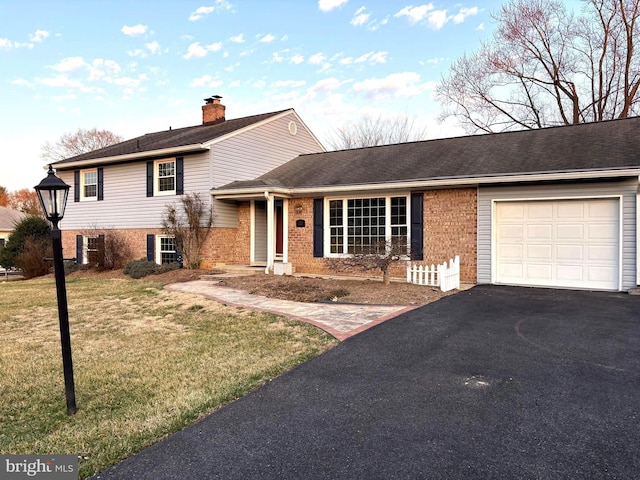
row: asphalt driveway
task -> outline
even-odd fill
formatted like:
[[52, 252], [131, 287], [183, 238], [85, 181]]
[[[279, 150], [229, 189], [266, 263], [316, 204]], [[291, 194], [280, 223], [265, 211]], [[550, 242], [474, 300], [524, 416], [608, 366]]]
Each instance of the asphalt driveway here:
[[392, 478], [489, 479], [639, 478], [640, 466], [640, 297], [611, 293], [480, 286], [397, 317], [352, 338], [197, 423], [95, 477], [113, 479], [388, 479]]

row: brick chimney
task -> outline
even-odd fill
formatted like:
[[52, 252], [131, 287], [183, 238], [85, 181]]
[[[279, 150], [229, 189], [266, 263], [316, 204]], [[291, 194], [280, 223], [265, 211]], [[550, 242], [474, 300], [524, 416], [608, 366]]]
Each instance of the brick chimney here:
[[217, 95], [212, 95], [214, 96], [204, 99], [206, 104], [202, 106], [203, 125], [209, 125], [221, 123], [225, 121], [225, 111], [226, 107], [220, 103], [222, 97]]

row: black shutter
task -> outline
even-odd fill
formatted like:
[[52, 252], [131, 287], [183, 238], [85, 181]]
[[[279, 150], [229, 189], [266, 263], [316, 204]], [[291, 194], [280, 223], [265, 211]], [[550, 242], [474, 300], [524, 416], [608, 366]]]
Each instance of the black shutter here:
[[423, 260], [423, 224], [424, 194], [420, 192], [411, 194], [411, 216], [410, 214], [411, 222], [411, 258], [414, 260]]
[[152, 161], [148, 161], [147, 164], [147, 191], [146, 196], [149, 197], [153, 197], [154, 187], [154, 162]]
[[155, 235], [153, 234], [148, 234], [147, 237], [147, 260], [150, 261], [155, 261]]
[[83, 236], [81, 235], [76, 235], [76, 263], [78, 264], [82, 264], [83, 262]]
[[319, 258], [323, 257], [324, 251], [323, 245], [324, 231], [324, 216], [323, 214], [324, 198], [315, 198], [313, 206], [313, 255], [315, 258]]
[[78, 171], [74, 171], [74, 202], [79, 202], [80, 200], [80, 171], [76, 170]]
[[180, 195], [184, 194], [184, 157], [176, 157], [176, 195]]
[[104, 174], [103, 169], [104, 168], [101, 167], [97, 168], [97, 200], [100, 201], [104, 200]]

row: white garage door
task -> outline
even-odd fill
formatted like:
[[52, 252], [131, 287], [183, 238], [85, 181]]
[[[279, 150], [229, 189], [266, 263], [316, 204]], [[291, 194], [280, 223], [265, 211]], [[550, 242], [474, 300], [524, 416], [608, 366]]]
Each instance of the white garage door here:
[[496, 283], [538, 286], [619, 290], [619, 199], [590, 199], [583, 200], [497, 202], [495, 210]]

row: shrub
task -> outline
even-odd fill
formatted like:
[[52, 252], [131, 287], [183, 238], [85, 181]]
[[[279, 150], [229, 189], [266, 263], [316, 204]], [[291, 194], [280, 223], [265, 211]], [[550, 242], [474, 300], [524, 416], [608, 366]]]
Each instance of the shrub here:
[[137, 260], [127, 263], [123, 271], [127, 275], [135, 279], [139, 279], [152, 274], [155, 273], [156, 267], [158, 266], [155, 262], [147, 260], [146, 258]]
[[46, 257], [52, 257], [52, 247], [49, 241], [41, 238], [33, 237], [27, 237], [22, 245], [22, 247], [15, 259], [15, 264], [22, 272], [23, 276], [27, 279], [36, 277], [48, 274], [51, 270], [52, 266], [52, 262], [48, 262], [43, 259]]
[[89, 257], [89, 265], [100, 271], [109, 270], [116, 270], [124, 267], [126, 263], [132, 256], [130, 247], [124, 236], [120, 232], [110, 229], [103, 229], [95, 227], [81, 232], [85, 236], [97, 239], [97, 251], [92, 251]]
[[[38, 242], [47, 243], [51, 243], [51, 226], [49, 222], [41, 217], [33, 216], [29, 216], [17, 223], [7, 242], [6, 247], [0, 250], [0, 263], [4, 268], [19, 267], [17, 260], [18, 256], [22, 251], [28, 239], [33, 239]], [[32, 254], [36, 245], [30, 245], [29, 248]], [[39, 260], [45, 265], [49, 265], [41, 259], [46, 255], [41, 255]]]
[[175, 270], [181, 268], [178, 263], [174, 262], [167, 264], [159, 265], [144, 258], [142, 259], [129, 262], [124, 268], [123, 273], [135, 279], [143, 278], [149, 275], [159, 274]]

